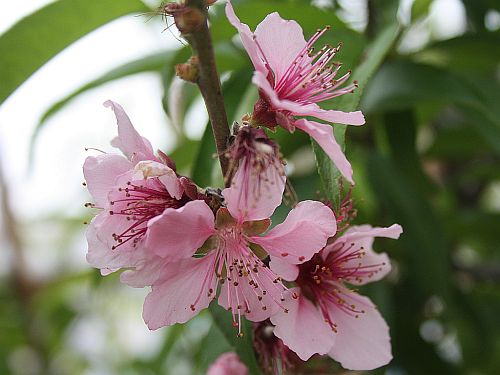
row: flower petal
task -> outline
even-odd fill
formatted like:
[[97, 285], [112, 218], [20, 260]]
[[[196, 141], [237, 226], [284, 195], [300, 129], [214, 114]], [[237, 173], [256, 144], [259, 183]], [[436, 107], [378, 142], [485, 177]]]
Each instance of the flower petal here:
[[120, 276], [120, 281], [123, 283], [133, 287], [140, 288], [152, 285], [157, 281], [166, 262], [165, 260], [148, 251], [143, 248], [139, 249], [144, 253], [144, 258], [137, 262], [134, 268], [125, 270]]
[[325, 246], [328, 238], [333, 236], [336, 232], [336, 220], [333, 211], [321, 202], [313, 201], [301, 201], [295, 208], [291, 210], [284, 222], [278, 225], [271, 230], [263, 237], [251, 237], [251, 241], [260, 245], [271, 255], [278, 257], [292, 264], [299, 264], [308, 260]]
[[[102, 240], [103, 234], [103, 227], [109, 226], [108, 222], [110, 217], [106, 212], [102, 212], [95, 217], [89, 225], [86, 234], [88, 245], [88, 251], [86, 257], [89, 264], [94, 267], [103, 270], [113, 270], [112, 272], [125, 267], [133, 267], [138, 263], [142, 256], [142, 254], [137, 252], [133, 247], [125, 248], [119, 248], [112, 251], [110, 243]], [[109, 238], [111, 239], [111, 233], [109, 233]]]
[[281, 204], [286, 178], [280, 174], [281, 166], [278, 167], [268, 166], [266, 170], [259, 173], [255, 171], [254, 167], [244, 158], [243, 158], [230, 186], [222, 191], [228, 209], [232, 216], [241, 222], [267, 219], [271, 216], [276, 208]]
[[270, 262], [269, 266], [274, 273], [279, 276], [288, 281], [294, 281], [297, 279], [299, 272], [299, 267], [286, 261], [279, 257], [270, 256]]
[[341, 148], [334, 137], [333, 128], [331, 125], [301, 119], [294, 122], [295, 126], [310, 135], [321, 147], [346, 179], [352, 184], [354, 184], [352, 177], [352, 168], [349, 162], [346, 158]]
[[205, 202], [200, 200], [188, 202], [185, 206], [178, 209], [168, 208], [160, 215], [152, 219], [148, 223], [148, 235], [146, 241], [146, 247], [161, 257], [173, 261], [191, 257], [194, 253], [206, 240], [210, 235], [214, 233], [214, 216], [211, 210]]
[[255, 31], [255, 37], [262, 51], [274, 74], [275, 81], [278, 82], [281, 78], [291, 66], [294, 60], [297, 56], [304, 48], [306, 44], [302, 29], [298, 23], [292, 20], [283, 20], [278, 13], [275, 12], [268, 15], [257, 27]]
[[133, 177], [135, 179], [144, 179], [157, 177], [162, 183], [165, 187], [170, 195], [171, 196], [179, 200], [181, 199], [184, 191], [179, 179], [176, 174], [175, 171], [166, 165], [156, 161], [148, 160], [138, 162], [134, 168], [136, 172]]
[[84, 175], [88, 189], [94, 199], [95, 203], [98, 207], [104, 208], [108, 207], [108, 195], [115, 185], [117, 177], [132, 169], [133, 167], [131, 163], [125, 158], [123, 156], [110, 154], [105, 154], [94, 157], [93, 155], [86, 158], [83, 168]]
[[[342, 265], [346, 268], [373, 270], [366, 277], [358, 276], [347, 280], [350, 284], [361, 285], [379, 280], [386, 276], [391, 270], [391, 264], [387, 254], [374, 252], [372, 247], [375, 237], [383, 237], [397, 239], [403, 231], [400, 225], [395, 224], [387, 228], [373, 227], [369, 225], [353, 226], [348, 229], [344, 234], [333, 243], [325, 248], [321, 255], [325, 259], [327, 255], [335, 251], [340, 251], [347, 246], [351, 247], [353, 252], [362, 249], [363, 253], [362, 257], [349, 260]], [[348, 252], [344, 252], [344, 256], [348, 256]]]
[[215, 251], [201, 258], [196, 259], [192, 258], [184, 259], [178, 262], [167, 263], [161, 272], [161, 277], [152, 285], [152, 290], [147, 296], [144, 304], [143, 317], [150, 330], [154, 330], [159, 328], [177, 323], [185, 323], [204, 309], [207, 308], [210, 302], [214, 297], [216, 293], [209, 293], [209, 289], [215, 290], [216, 282], [216, 278], [213, 270], [215, 259]]
[[[259, 268], [258, 273], [253, 273], [246, 276], [238, 277], [234, 271], [231, 276], [231, 280], [227, 280], [222, 286], [218, 300], [218, 304], [225, 309], [231, 308], [233, 315], [243, 314], [249, 321], [258, 322], [267, 319], [279, 311], [284, 289], [279, 283], [273, 283], [278, 278], [274, 273], [261, 263]], [[234, 285], [236, 280], [237, 286]], [[249, 283], [253, 280], [252, 284]]]
[[138, 133], [133, 126], [129, 118], [122, 107], [117, 103], [109, 100], [104, 103], [104, 107], [110, 107], [114, 112], [117, 119], [118, 129], [118, 136], [112, 140], [111, 145], [120, 149], [129, 160], [136, 162], [142, 160], [156, 160], [152, 147], [149, 141]]
[[248, 369], [239, 359], [236, 353], [232, 352], [227, 352], [218, 357], [218, 358], [208, 369], [206, 375], [248, 375], [249, 373]]
[[261, 54], [253, 38], [253, 34], [247, 24], [242, 23], [236, 15], [232, 6], [231, 1], [228, 1], [225, 8], [227, 17], [231, 24], [238, 30], [242, 43], [250, 58], [256, 70], [262, 72], [267, 75], [267, 69], [261, 56]]
[[[289, 296], [285, 297], [284, 307], [288, 310], [288, 314], [282, 311], [271, 317], [271, 322], [275, 325], [274, 334], [282, 340], [286, 346], [296, 353], [303, 361], [307, 361], [314, 353], [325, 354], [329, 352], [334, 344], [335, 340], [335, 334], [323, 319], [320, 313], [314, 305], [301, 293], [299, 287], [288, 290]], [[298, 298], [291, 297], [294, 293]]]
[[387, 364], [392, 359], [389, 329], [385, 321], [375, 306], [370, 299], [352, 292], [342, 294], [346, 304], [355, 305], [357, 309], [364, 310], [364, 313], [360, 313], [357, 318], [342, 311], [335, 304], [330, 304], [330, 313], [334, 322], [336, 323], [338, 331], [335, 346], [329, 351], [329, 355], [337, 361], [341, 363], [344, 368], [354, 370], [371, 370]]
[[[357, 126], [365, 124], [365, 120], [364, 116], [361, 111], [350, 112], [346, 112], [335, 110], [326, 110], [322, 109], [315, 104], [309, 104], [300, 108], [296, 108], [293, 111], [294, 114], [298, 116], [308, 116], [315, 117], [328, 122], [349, 125], [357, 125]], [[297, 106], [298, 104], [288, 101], [285, 104], [285, 109], [292, 107], [288, 103], [292, 103]]]

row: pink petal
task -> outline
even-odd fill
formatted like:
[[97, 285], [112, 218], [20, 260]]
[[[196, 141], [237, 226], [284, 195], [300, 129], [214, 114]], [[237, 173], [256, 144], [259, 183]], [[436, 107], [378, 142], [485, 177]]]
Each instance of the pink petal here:
[[[274, 334], [283, 341], [285, 345], [297, 354], [303, 361], [307, 361], [314, 353], [325, 354], [329, 352], [334, 344], [335, 340], [335, 334], [324, 320], [317, 308], [304, 296], [301, 293], [300, 288], [293, 288], [288, 291], [289, 295], [283, 304], [288, 311], [288, 313], [281, 311], [277, 314], [271, 317], [271, 322], [275, 325]], [[295, 293], [299, 297], [295, 299], [290, 296]]]
[[307, 119], [300, 119], [295, 122], [295, 126], [310, 135], [322, 148], [342, 174], [351, 184], [355, 184], [352, 178], [352, 168], [349, 162], [346, 158], [341, 148], [336, 141], [333, 131], [333, 127], [331, 125], [305, 120]]
[[[289, 103], [285, 103], [285, 109], [291, 110], [295, 115], [300, 116], [308, 116], [315, 117], [319, 119], [333, 123], [349, 125], [361, 125], [365, 124], [365, 120], [364, 116], [361, 111], [350, 112], [346, 112], [335, 110], [326, 110], [322, 109], [315, 104], [310, 104], [305, 106], [301, 106], [301, 108], [294, 107], [287, 104], [293, 102], [286, 101]], [[293, 103], [297, 106], [299, 104]], [[295, 110], [292, 110], [293, 107]]]
[[149, 141], [138, 133], [133, 126], [129, 118], [123, 109], [118, 103], [109, 100], [104, 103], [104, 107], [110, 107], [114, 112], [117, 119], [118, 129], [118, 136], [111, 141], [112, 146], [119, 148], [131, 161], [136, 162], [142, 160], [156, 160], [152, 147]]
[[375, 271], [369, 277], [361, 278], [353, 278], [348, 280], [349, 284], [362, 285], [371, 282], [377, 281], [385, 277], [391, 271], [391, 264], [388, 256], [384, 253], [378, 253], [374, 252], [372, 247], [375, 237], [383, 237], [395, 239], [399, 238], [400, 234], [402, 233], [402, 229], [400, 225], [395, 224], [390, 227], [384, 228], [373, 227], [369, 225], [355, 226], [350, 227], [345, 233], [332, 244], [327, 246], [321, 254], [323, 258], [336, 249], [344, 245], [349, 246], [353, 243], [352, 250], [355, 251], [362, 248], [364, 254], [361, 258], [349, 260], [342, 265], [347, 268], [366, 267], [371, 267], [376, 266]]
[[269, 266], [272, 271], [277, 275], [288, 281], [294, 281], [297, 279], [299, 272], [299, 268], [296, 264], [292, 264], [285, 260], [280, 257], [270, 256], [270, 262]]
[[225, 8], [227, 17], [230, 22], [239, 32], [242, 43], [248, 54], [256, 70], [262, 72], [267, 75], [267, 69], [262, 58], [257, 46], [253, 38], [253, 34], [249, 28], [247, 24], [242, 23], [236, 15], [232, 6], [231, 1], [228, 1]]
[[292, 64], [297, 55], [303, 50], [306, 44], [302, 29], [298, 23], [292, 20], [283, 20], [278, 13], [275, 12], [268, 15], [257, 27], [255, 31], [255, 35], [265, 57], [271, 68], [274, 73], [275, 81], [278, 82]]
[[227, 207], [232, 216], [241, 222], [266, 219], [270, 217], [276, 208], [281, 204], [286, 178], [278, 173], [281, 168], [274, 168], [270, 166], [259, 175], [251, 166], [249, 168], [245, 166], [246, 158], [240, 160], [240, 166], [235, 175], [229, 188], [224, 189], [222, 193], [226, 202]]
[[110, 154], [104, 154], [96, 157], [90, 156], [86, 158], [83, 168], [84, 175], [88, 189], [94, 199], [95, 203], [98, 207], [105, 208], [108, 206], [108, 195], [115, 185], [117, 177], [133, 168], [132, 164], [125, 158], [123, 156]]
[[189, 202], [184, 206], [178, 209], [168, 208], [160, 215], [152, 219], [148, 223], [148, 235], [146, 241], [146, 247], [161, 257], [172, 261], [181, 259], [191, 257], [195, 252], [214, 232], [214, 216], [211, 210], [204, 201], [197, 200]]
[[161, 277], [154, 284], [151, 291], [146, 298], [144, 305], [143, 316], [145, 322], [151, 330], [177, 323], [185, 323], [208, 306], [210, 302], [214, 297], [215, 293], [209, 293], [210, 289], [215, 290], [216, 282], [215, 272], [213, 270], [215, 259], [215, 251], [201, 258], [196, 259], [192, 258], [184, 259], [178, 262], [167, 263], [161, 272]]
[[333, 211], [321, 202], [311, 201], [302, 201], [293, 209], [292, 209], [283, 223], [278, 225], [271, 230], [263, 237], [252, 237], [250, 241], [260, 245], [271, 255], [278, 257], [292, 264], [299, 264], [308, 260], [325, 246], [328, 238], [333, 236], [336, 232], [336, 220]]
[[264, 267], [261, 267], [258, 273], [252, 275], [258, 285], [258, 289], [249, 284], [249, 279], [240, 279], [238, 286], [236, 288], [233, 283], [235, 280], [225, 282], [221, 288], [217, 304], [226, 309], [230, 308], [234, 315], [242, 314], [249, 320], [255, 322], [263, 321], [278, 312], [280, 307], [283, 290], [279, 285], [272, 282], [278, 277], [267, 269], [267, 275], [264, 275]]
[[168, 166], [159, 162], [150, 160], [139, 161], [134, 168], [136, 172], [133, 177], [136, 180], [158, 177], [170, 195], [170, 196], [180, 200], [182, 197], [184, 190], [175, 172]]
[[[102, 234], [103, 230], [108, 224], [110, 217], [106, 212], [102, 212], [95, 217], [89, 225], [86, 234], [88, 245], [88, 251], [86, 257], [89, 264], [94, 267], [103, 270], [113, 270], [112, 272], [124, 267], [134, 267], [143, 255], [139, 253], [132, 248], [120, 248], [115, 250], [111, 250], [111, 245], [107, 242], [102, 240], [102, 238], [107, 236]], [[111, 240], [111, 233], [108, 234]]]
[[236, 353], [232, 352], [228, 352], [223, 354], [209, 367], [206, 375], [249, 375], [248, 369], [239, 359]]
[[364, 313], [360, 313], [357, 318], [342, 311], [335, 305], [331, 304], [329, 309], [333, 320], [337, 325], [338, 332], [335, 344], [328, 354], [337, 361], [341, 363], [344, 368], [354, 370], [371, 370], [387, 364], [392, 358], [389, 332], [389, 328], [383, 318], [369, 298], [357, 294], [353, 292], [348, 292], [342, 295], [346, 299], [345, 303], [355, 305], [357, 309], [364, 310]]
[[142, 249], [144, 254], [144, 258], [137, 262], [134, 268], [126, 270], [120, 274], [120, 281], [123, 283], [133, 287], [140, 288], [152, 285], [157, 281], [166, 262], [165, 260]]

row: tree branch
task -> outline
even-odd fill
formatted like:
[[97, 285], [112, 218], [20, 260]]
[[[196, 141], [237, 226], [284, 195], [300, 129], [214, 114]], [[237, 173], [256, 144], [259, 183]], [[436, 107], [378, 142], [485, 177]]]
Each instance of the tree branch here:
[[[225, 109], [219, 77], [217, 72], [211, 37], [208, 27], [207, 19], [207, 6], [205, 0], [186, 0], [186, 7], [195, 8], [200, 11], [203, 16], [203, 20], [195, 30], [189, 32], [185, 36], [192, 46], [194, 53], [198, 58], [199, 64], [199, 76], [197, 82], [206, 105], [216, 144], [217, 151], [222, 171], [224, 177], [226, 177], [229, 164], [228, 160], [225, 156], [225, 152], [228, 146], [227, 142], [230, 135], [227, 116]], [[226, 181], [226, 186], [229, 182], [230, 181]]]

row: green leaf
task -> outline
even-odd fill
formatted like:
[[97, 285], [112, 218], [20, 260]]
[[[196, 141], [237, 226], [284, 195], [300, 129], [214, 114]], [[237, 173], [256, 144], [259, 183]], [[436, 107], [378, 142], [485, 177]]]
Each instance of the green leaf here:
[[257, 375], [261, 373], [253, 350], [253, 335], [250, 321], [249, 323], [244, 317], [241, 322], [241, 331], [243, 334], [242, 338], [237, 336], [237, 328], [233, 327], [231, 317], [229, 313], [216, 304], [212, 303], [209, 308], [215, 323], [220, 330], [224, 335], [229, 344], [232, 346], [240, 358], [246, 365], [249, 369], [252, 375]]
[[149, 10], [140, 0], [60, 0], [44, 7], [38, 11], [22, 19], [4, 34], [0, 38], [0, 82], [0, 104], [18, 87], [37, 70], [66, 47], [91, 31], [117, 18], [128, 14], [147, 11]]
[[399, 241], [405, 250], [402, 256], [406, 259], [405, 264], [408, 268], [407, 272], [412, 280], [419, 280], [417, 285], [413, 286], [419, 291], [416, 297], [421, 301], [434, 294], [447, 298], [449, 293], [448, 247], [443, 235], [444, 231], [429, 202], [417, 187], [414, 180], [404, 175], [392, 160], [376, 154], [370, 154], [366, 168], [371, 183], [375, 192], [384, 208], [390, 213], [392, 218], [403, 226], [404, 232]]
[[367, 112], [378, 112], [411, 108], [418, 104], [427, 103], [455, 104], [460, 110], [464, 111], [477, 132], [489, 143], [500, 156], [500, 112], [492, 97], [498, 97], [499, 84], [493, 83], [493, 89], [486, 84], [479, 86], [467, 81], [467, 79], [451, 72], [436, 67], [418, 64], [408, 61], [394, 61], [384, 65], [373, 79], [367, 88], [361, 104], [363, 109]]
[[420, 18], [427, 15], [428, 13], [433, 0], [415, 0], [412, 6], [411, 11], [411, 17], [412, 21], [418, 20]]
[[30, 149], [30, 161], [32, 160], [35, 143], [41, 131], [49, 119], [51, 118], [75, 98], [85, 92], [117, 79], [123, 78], [131, 75], [144, 72], [155, 71], [159, 72], [170, 59], [172, 52], [168, 51], [155, 54], [136, 60], [129, 62], [111, 70], [94, 80], [82, 86], [65, 97], [56, 102], [43, 113], [31, 137], [29, 151]]
[[[391, 25], [382, 32], [372, 44], [366, 54], [365, 58], [361, 63], [354, 71], [353, 80], [357, 80], [359, 86], [353, 94], [341, 96], [336, 109], [346, 111], [352, 111], [356, 109], [358, 105], [365, 86], [370, 78], [380, 65], [398, 37], [400, 30], [399, 26], [395, 25]], [[334, 207], [338, 205], [341, 193], [339, 189], [338, 181], [341, 175], [338, 170], [316, 142], [312, 141], [314, 151], [316, 156], [318, 171], [328, 199], [333, 203]], [[336, 139], [343, 149], [345, 148], [345, 136], [346, 126], [342, 125], [335, 125], [334, 131]]]

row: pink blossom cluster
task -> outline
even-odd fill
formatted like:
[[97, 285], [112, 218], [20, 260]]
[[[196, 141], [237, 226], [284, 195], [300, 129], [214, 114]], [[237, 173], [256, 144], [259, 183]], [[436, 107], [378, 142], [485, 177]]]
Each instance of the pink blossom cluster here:
[[[304, 39], [302, 30], [296, 22], [284, 20], [276, 13], [269, 14], [253, 32], [237, 18], [229, 1], [226, 7], [227, 17], [236, 28], [255, 68], [253, 81], [259, 89], [260, 95], [250, 119], [239, 127], [226, 153], [230, 161], [230, 185], [218, 193], [200, 187], [177, 172], [174, 161], [160, 151], [154, 152], [150, 142], [137, 132], [121, 106], [108, 100], [105, 105], [113, 110], [117, 118], [118, 136], [110, 143], [124, 154], [105, 154], [87, 157], [84, 166], [85, 181], [94, 201], [91, 206], [100, 209], [87, 230], [88, 251], [87, 261], [105, 275], [121, 270], [120, 281], [133, 287], [151, 287], [144, 303], [143, 318], [150, 329], [187, 322], [216, 299], [218, 304], [230, 312], [236, 332], [241, 335], [242, 318], [254, 322], [269, 322], [277, 341], [305, 362], [314, 354], [329, 355], [347, 369], [368, 370], [387, 364], [392, 359], [389, 328], [371, 300], [349, 288], [382, 279], [392, 269], [387, 254], [373, 251], [372, 244], [376, 237], [398, 238], [402, 231], [399, 225], [382, 228], [365, 225], [336, 227], [342, 218], [323, 202], [308, 200], [297, 203], [282, 223], [271, 227], [271, 216], [282, 201], [287, 181], [278, 145], [268, 138], [265, 129], [279, 126], [291, 132], [297, 128], [306, 132], [318, 142], [347, 180], [352, 183], [352, 168], [335, 140], [331, 124], [309, 120], [311, 116], [325, 122], [362, 125], [365, 119], [360, 111], [348, 113], [321, 109], [317, 103], [353, 91], [355, 84], [345, 86], [349, 73], [335, 79], [341, 65], [331, 62], [339, 48], [324, 47], [314, 54], [312, 47], [326, 30], [319, 30], [308, 42]], [[210, 374], [244, 374], [246, 370], [234, 353], [228, 353], [209, 369]]]

